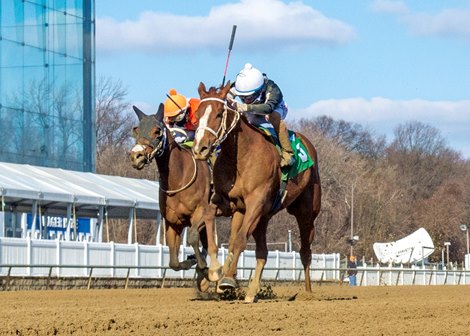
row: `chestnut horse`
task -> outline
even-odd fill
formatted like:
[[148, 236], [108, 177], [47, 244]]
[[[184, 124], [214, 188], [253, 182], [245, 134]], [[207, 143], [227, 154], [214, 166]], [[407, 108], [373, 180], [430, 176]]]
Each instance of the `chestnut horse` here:
[[[211, 259], [210, 267], [208, 276], [211, 281], [217, 281], [217, 277], [212, 276], [211, 269], [219, 270], [221, 267], [217, 259], [217, 248], [215, 244], [214, 225], [215, 207], [209, 207], [211, 172], [206, 161], [195, 160], [190, 149], [180, 146], [175, 140], [163, 121], [163, 104], [160, 104], [158, 111], [155, 115], [147, 115], [136, 107], [132, 106], [139, 119], [139, 126], [133, 128], [133, 136], [136, 140], [136, 144], [130, 152], [130, 157], [133, 167], [140, 170], [155, 158], [160, 177], [159, 203], [161, 212], [166, 224], [166, 237], [170, 253], [170, 259], [169, 266], [174, 270], [188, 270], [194, 263], [189, 260], [179, 262], [178, 257], [182, 231], [184, 227], [189, 227], [188, 242], [194, 249], [199, 270], [204, 270], [207, 266], [206, 262], [199, 250], [199, 232], [205, 227], [207, 234], [207, 242], [209, 255]], [[207, 282], [201, 285], [202, 278], [198, 278], [198, 286], [208, 286]], [[208, 287], [200, 288], [204, 291]]]
[[[321, 203], [321, 189], [316, 150], [309, 140], [301, 134], [296, 132], [315, 164], [287, 182], [286, 188], [287, 194], [280, 198], [279, 192], [281, 183], [280, 155], [275, 147], [265, 136], [249, 123], [243, 115], [228, 106], [226, 98], [230, 87], [230, 81], [225, 87], [218, 89], [212, 87], [207, 91], [204, 84], [200, 83], [198, 90], [201, 100], [197, 113], [199, 123], [193, 148], [196, 159], [205, 160], [216, 147], [220, 146], [220, 152], [213, 170], [214, 194], [211, 200], [227, 217], [233, 214], [229, 243], [229, 252], [223, 267], [223, 276], [218, 285], [223, 289], [236, 287], [235, 276], [237, 272], [237, 265], [240, 254], [246, 248], [248, 235], [253, 235], [256, 243], [256, 269], [245, 299], [246, 302], [253, 302], [260, 288], [260, 283], [268, 252], [266, 240], [267, 223], [274, 214], [284, 208], [297, 219], [301, 242], [300, 255], [305, 275], [305, 287], [307, 292], [311, 292], [310, 274], [311, 246], [314, 236], [314, 221], [320, 211]], [[272, 206], [276, 202], [281, 202], [280, 206]]]

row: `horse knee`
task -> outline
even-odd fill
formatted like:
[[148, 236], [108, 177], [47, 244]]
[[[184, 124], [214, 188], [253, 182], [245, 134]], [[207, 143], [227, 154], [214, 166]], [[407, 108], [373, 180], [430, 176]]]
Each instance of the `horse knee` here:
[[196, 228], [191, 227], [189, 230], [189, 235], [188, 233], [187, 241], [190, 246], [194, 246], [199, 243], [199, 233]]

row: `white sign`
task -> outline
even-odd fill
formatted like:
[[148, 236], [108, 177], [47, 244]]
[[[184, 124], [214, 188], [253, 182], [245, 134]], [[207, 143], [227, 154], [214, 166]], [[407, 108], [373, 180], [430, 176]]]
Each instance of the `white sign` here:
[[426, 258], [434, 252], [434, 244], [429, 234], [424, 228], [420, 228], [409, 236], [393, 242], [383, 243], [374, 243], [373, 248], [377, 258], [382, 263], [395, 263], [399, 264], [404, 263], [412, 263], [420, 261]]

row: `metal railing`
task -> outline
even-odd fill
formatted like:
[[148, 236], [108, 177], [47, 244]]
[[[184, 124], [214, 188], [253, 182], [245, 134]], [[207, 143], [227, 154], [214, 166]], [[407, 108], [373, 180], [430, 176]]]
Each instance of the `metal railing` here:
[[[93, 285], [93, 280], [98, 278], [111, 280], [117, 278], [124, 279], [124, 289], [127, 289], [130, 279], [154, 279], [162, 281], [159, 287], [163, 288], [168, 279], [177, 280], [194, 280], [197, 274], [186, 272], [187, 276], [183, 278], [168, 277], [167, 272], [171, 268], [162, 266], [142, 266], [126, 265], [118, 266], [96, 265], [52, 265], [48, 264], [38, 265], [12, 264], [0, 265], [0, 269], [7, 269], [6, 275], [0, 277], [4, 281], [3, 290], [9, 290], [11, 279], [25, 277], [12, 275], [12, 270], [16, 268], [42, 268], [48, 270], [47, 275], [33, 276], [29, 278], [47, 278], [46, 289], [54, 278], [59, 278], [53, 271], [58, 268], [78, 268], [87, 269], [87, 288], [91, 289]], [[447, 270], [395, 267], [366, 267], [357, 267], [357, 286], [390, 286], [423, 285], [470, 285], [470, 270], [460, 269]], [[325, 283], [334, 283], [342, 284], [347, 281], [348, 268], [315, 268], [310, 271], [313, 280], [312, 272], [317, 274], [315, 282], [320, 286]], [[286, 282], [302, 282], [304, 278], [303, 268], [285, 268], [267, 267], [263, 270], [273, 272], [274, 276], [264, 276], [263, 281]], [[98, 269], [119, 269], [127, 271], [123, 277], [97, 275], [93, 273]], [[148, 269], [161, 270], [161, 276], [136, 276], [130, 271], [136, 269]], [[255, 267], [239, 267], [243, 274], [249, 270], [248, 276], [238, 279], [250, 282], [254, 271]], [[280, 276], [282, 272], [293, 272], [296, 276], [288, 279]], [[62, 278], [74, 279], [79, 276], [62, 276]], [[338, 275], [331, 278], [331, 274]]]

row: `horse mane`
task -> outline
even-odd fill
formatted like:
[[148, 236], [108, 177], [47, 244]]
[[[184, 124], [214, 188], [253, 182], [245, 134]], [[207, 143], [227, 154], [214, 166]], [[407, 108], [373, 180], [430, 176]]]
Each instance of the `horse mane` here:
[[207, 93], [210, 95], [216, 95], [220, 90], [221, 89], [213, 86], [211, 87], [207, 90]]

